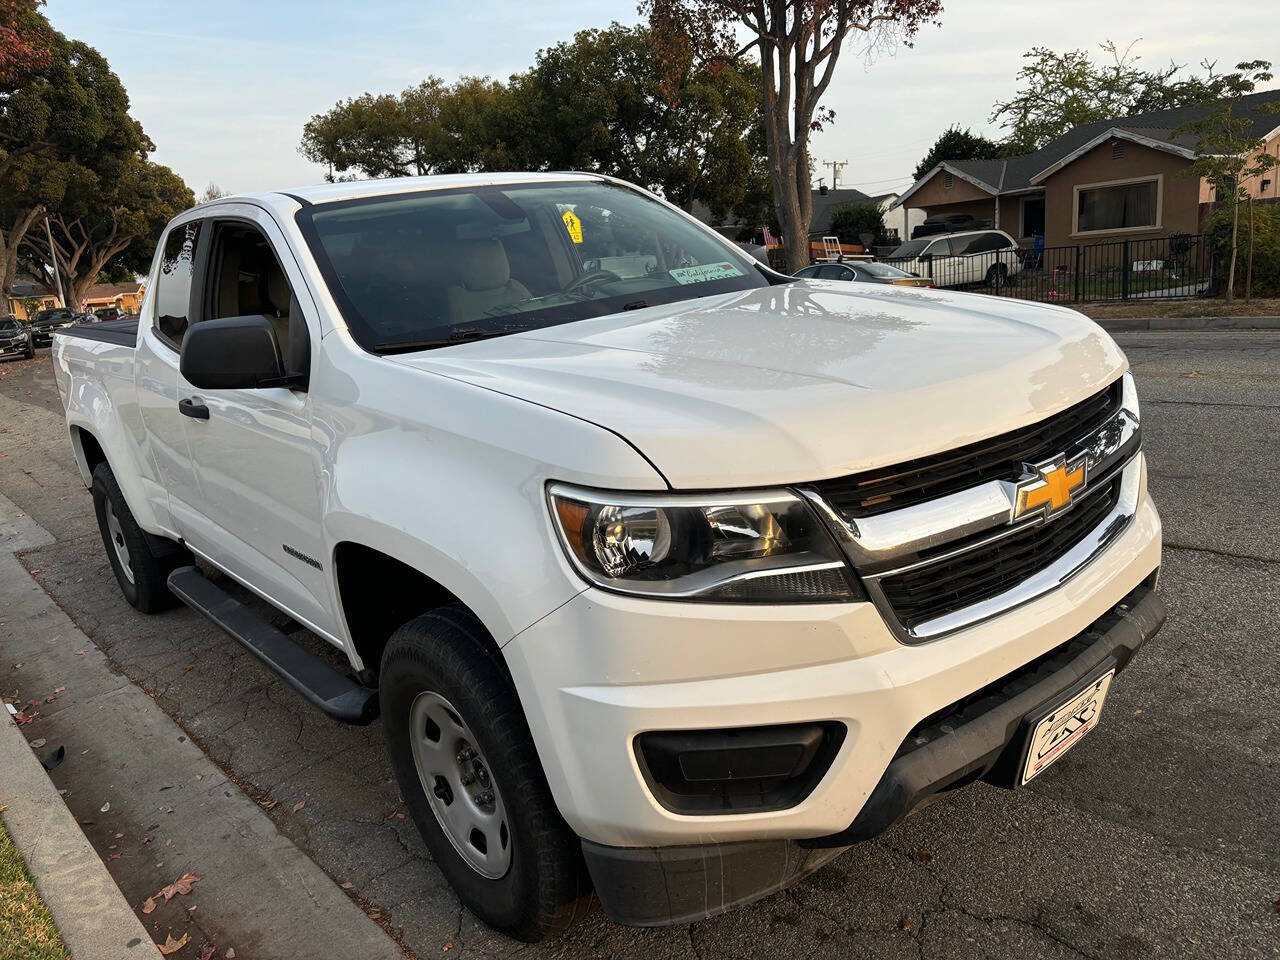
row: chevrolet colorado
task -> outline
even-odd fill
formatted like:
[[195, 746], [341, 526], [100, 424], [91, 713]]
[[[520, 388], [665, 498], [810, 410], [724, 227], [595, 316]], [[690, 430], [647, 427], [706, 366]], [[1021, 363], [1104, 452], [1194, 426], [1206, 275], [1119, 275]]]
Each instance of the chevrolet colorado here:
[[[434, 858], [470, 910], [512, 936], [535, 941], [568, 923], [592, 886], [612, 919], [641, 926], [693, 921], [781, 888], [940, 793], [979, 779], [1014, 788], [1038, 775], [1096, 726], [1112, 679], [1162, 624], [1159, 517], [1147, 493], [1138, 398], [1122, 352], [1096, 324], [1066, 308], [929, 289], [799, 280], [774, 273], [659, 197], [599, 175], [458, 175], [336, 184], [213, 200], [175, 218], [158, 245], [140, 318], [56, 331], [53, 358], [71, 443], [124, 598], [146, 613], [184, 602], [219, 624], [314, 704], [343, 722], [380, 721], [402, 795]], [[341, 651], [349, 670], [299, 646], [228, 592], [229, 577]]]

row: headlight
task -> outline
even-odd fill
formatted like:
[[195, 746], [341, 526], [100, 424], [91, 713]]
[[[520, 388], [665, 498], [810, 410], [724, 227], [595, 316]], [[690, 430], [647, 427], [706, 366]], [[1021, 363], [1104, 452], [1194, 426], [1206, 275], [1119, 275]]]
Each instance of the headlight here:
[[615, 494], [554, 485], [549, 490], [551, 512], [572, 564], [587, 580], [608, 590], [657, 598], [730, 602], [847, 602], [865, 598], [835, 542], [820, 521], [800, 498], [785, 490], [736, 495]]
[[1131, 372], [1126, 372], [1122, 379], [1122, 408], [1130, 412], [1136, 420], [1140, 420], [1140, 414], [1139, 403], [1135, 380]]

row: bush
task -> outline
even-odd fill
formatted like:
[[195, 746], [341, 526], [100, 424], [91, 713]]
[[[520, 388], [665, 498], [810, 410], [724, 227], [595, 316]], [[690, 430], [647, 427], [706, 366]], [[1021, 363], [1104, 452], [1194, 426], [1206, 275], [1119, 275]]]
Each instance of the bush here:
[[844, 243], [861, 243], [860, 236], [863, 232], [875, 235], [871, 245], [883, 245], [886, 241], [886, 234], [882, 214], [877, 204], [869, 203], [847, 203], [836, 208], [833, 212], [829, 233], [838, 237]]
[[[1254, 238], [1252, 295], [1258, 297], [1280, 297], [1280, 204], [1261, 204], [1255, 201], [1253, 209]], [[1232, 212], [1230, 204], [1222, 204], [1206, 221], [1204, 231], [1214, 251], [1215, 270], [1225, 288], [1231, 253]], [[1250, 241], [1248, 207], [1242, 205], [1240, 212], [1235, 287], [1235, 296], [1240, 297], [1245, 294]]]

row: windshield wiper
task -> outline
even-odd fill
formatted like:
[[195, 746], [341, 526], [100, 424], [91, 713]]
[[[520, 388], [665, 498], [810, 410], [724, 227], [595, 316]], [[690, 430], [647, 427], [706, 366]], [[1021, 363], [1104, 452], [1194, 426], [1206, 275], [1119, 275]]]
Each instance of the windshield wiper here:
[[428, 349], [460, 343], [497, 337], [519, 332], [528, 328], [522, 326], [494, 329], [473, 328], [456, 330], [444, 337], [379, 341], [374, 343], [374, 349], [380, 352], [392, 352]]

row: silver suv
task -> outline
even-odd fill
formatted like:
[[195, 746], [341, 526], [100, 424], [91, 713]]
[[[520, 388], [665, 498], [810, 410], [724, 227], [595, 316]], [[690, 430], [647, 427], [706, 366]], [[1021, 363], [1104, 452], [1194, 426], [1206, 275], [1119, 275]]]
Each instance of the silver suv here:
[[930, 278], [936, 287], [954, 287], [980, 283], [996, 286], [1017, 274], [1022, 265], [1017, 241], [1002, 230], [984, 229], [913, 239], [901, 245], [885, 260], [892, 265], [921, 277]]

